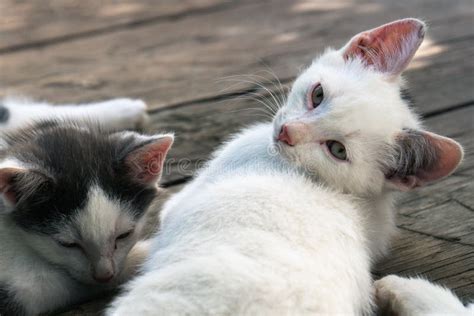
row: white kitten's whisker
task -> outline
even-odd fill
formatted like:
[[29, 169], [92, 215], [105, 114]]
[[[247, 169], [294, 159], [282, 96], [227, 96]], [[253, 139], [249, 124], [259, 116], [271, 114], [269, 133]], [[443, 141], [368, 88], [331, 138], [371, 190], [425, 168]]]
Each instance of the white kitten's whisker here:
[[249, 75], [240, 77], [247, 77], [251, 79], [232, 79], [230, 78], [226, 80], [229, 81], [235, 81], [252, 84], [262, 89], [269, 94], [274, 101], [275, 103], [276, 108], [274, 109], [276, 113], [280, 107], [280, 104], [281, 100], [269, 89], [263, 85], [263, 84], [256, 80], [250, 80], [254, 77], [259, 77], [265, 79], [267, 79], [266, 78], [256, 75]]
[[264, 102], [259, 99], [256, 99], [252, 97], [244, 96], [237, 96], [230, 99], [223, 100], [218, 102], [228, 102], [230, 101], [232, 105], [239, 101], [243, 100], [247, 101], [248, 100], [252, 100], [264, 105], [264, 107], [243, 109], [233, 111], [229, 111], [230, 113], [237, 112], [244, 110], [257, 110], [263, 113], [257, 113], [261, 116], [265, 115], [265, 118], [272, 120], [274, 115], [271, 111], [266, 105]]
[[267, 70], [262, 70], [265, 72], [271, 75], [277, 81], [279, 90], [281, 94], [281, 98], [280, 109], [286, 102], [286, 98], [287, 92], [285, 88], [282, 84], [280, 80], [273, 70], [268, 66], [266, 66], [267, 68]]
[[253, 92], [246, 93], [248, 94], [238, 96], [231, 98], [234, 100], [252, 100], [257, 102], [261, 104], [267, 109], [269, 110], [271, 115], [275, 115], [277, 111], [277, 110], [272, 103], [269, 103], [262, 101], [267, 99], [263, 95]]
[[272, 115], [275, 115], [277, 111], [277, 110], [271, 102], [268, 103], [264, 101], [269, 99], [265, 98], [267, 97], [254, 93], [249, 93], [249, 94], [242, 97], [247, 99], [256, 101], [263, 105], [269, 110]]
[[[263, 110], [260, 108], [247, 108], [249, 109], [244, 109], [229, 111], [229, 113], [236, 113], [248, 111], [253, 111]], [[272, 120], [273, 118], [273, 117], [268, 115], [268, 113], [263, 113], [265, 114], [259, 113], [253, 113], [253, 115], [254, 115], [265, 118], [265, 119]]]
[[275, 77], [275, 82], [274, 82], [266, 77], [259, 75], [255, 74], [251, 76], [262, 79], [264, 80], [262, 82], [258, 81], [256, 81], [262, 84], [267, 83], [269, 83], [277, 87], [277, 91], [275, 91], [276, 95], [280, 94], [280, 96], [278, 96], [278, 102], [275, 102], [279, 109], [283, 104], [285, 92], [280, 81], [274, 72], [273, 73], [269, 67], [269, 70], [261, 70], [264, 72], [271, 75], [274, 79]]
[[[250, 96], [243, 96], [235, 98], [235, 100], [251, 100], [256, 102], [259, 103], [265, 107], [263, 108], [258, 108], [261, 110], [265, 113], [270, 117], [271, 117], [272, 119], [275, 114], [274, 109], [267, 105], [263, 100]], [[266, 111], [267, 109], [268, 111], [268, 112]]]

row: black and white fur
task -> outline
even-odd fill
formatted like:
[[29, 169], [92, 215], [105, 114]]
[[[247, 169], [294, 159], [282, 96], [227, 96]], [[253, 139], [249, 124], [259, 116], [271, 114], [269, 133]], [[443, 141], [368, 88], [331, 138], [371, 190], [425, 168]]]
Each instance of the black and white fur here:
[[[156, 184], [160, 177], [164, 158], [173, 141], [173, 136], [168, 134], [146, 136], [133, 132], [111, 132], [114, 128], [130, 127], [142, 120], [145, 114], [143, 101], [121, 99], [93, 105], [88, 108], [59, 107], [55, 108], [45, 104], [20, 104], [4, 103], [3, 107], [6, 119], [1, 125], [7, 132], [1, 136], [0, 163], [0, 289], [0, 315], [33, 315], [53, 311], [71, 304], [77, 303], [110, 289], [130, 278], [147, 253], [147, 242], [138, 242], [148, 206], [159, 192]], [[105, 124], [103, 128], [94, 123], [87, 123], [88, 117], [102, 110], [104, 115], [94, 118]], [[128, 108], [128, 113], [111, 111], [110, 104], [115, 104], [116, 111]], [[38, 118], [49, 119], [35, 124], [27, 123]], [[112, 120], [105, 119], [107, 106]], [[126, 114], [133, 112], [136, 121], [126, 121], [133, 117]], [[123, 125], [118, 118], [120, 113], [127, 124]], [[71, 120], [58, 119], [65, 116]], [[31, 112], [19, 112], [26, 109]]]

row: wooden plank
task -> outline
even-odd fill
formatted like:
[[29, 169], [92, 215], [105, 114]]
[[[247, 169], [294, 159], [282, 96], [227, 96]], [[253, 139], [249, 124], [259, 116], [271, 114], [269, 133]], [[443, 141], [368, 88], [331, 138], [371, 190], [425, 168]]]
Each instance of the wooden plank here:
[[[317, 1], [313, 4], [304, 1], [292, 2], [276, 0], [244, 3], [231, 10], [220, 11], [198, 15], [189, 15], [178, 21], [163, 21], [129, 30], [119, 30], [112, 33], [84, 38], [39, 49], [2, 56], [1, 63], [3, 93], [21, 93], [58, 102], [82, 101], [126, 95], [145, 98], [153, 108], [186, 103], [192, 103], [202, 99], [218, 98], [222, 95], [221, 88], [229, 85], [215, 82], [228, 75], [255, 73], [270, 66], [280, 78], [290, 79], [319, 52], [329, 45], [340, 46], [356, 32], [401, 16], [421, 15], [436, 22], [428, 38], [428, 45], [423, 48], [408, 75], [412, 82], [415, 95], [419, 95], [420, 106], [435, 111], [474, 100], [472, 64], [466, 62], [472, 55], [472, 20], [470, 15], [471, 5], [469, 1], [459, 1], [454, 5], [438, 1], [435, 8], [427, 1], [411, 2], [401, 6], [389, 3], [378, 3], [360, 0], [353, 4], [340, 0], [334, 2], [339, 10], [328, 10], [324, 3]], [[384, 15], [374, 14], [383, 10]], [[427, 88], [431, 92], [422, 94]]]
[[[395, 274], [405, 276], [422, 276], [430, 280], [444, 285], [452, 289], [466, 302], [474, 298], [474, 276], [471, 270], [474, 263], [474, 250], [472, 247], [448, 242], [435, 239], [431, 237], [408, 231], [401, 231], [399, 238], [394, 242], [393, 251], [386, 259], [377, 266], [374, 272], [376, 276], [381, 276], [389, 274]], [[400, 249], [400, 246], [406, 246], [405, 249]]]
[[433, 207], [421, 208], [419, 207], [425, 204], [417, 200], [418, 208], [402, 209], [398, 222], [399, 227], [408, 230], [413, 231], [432, 236], [439, 239], [450, 241], [466, 245], [472, 246], [474, 251], [474, 218], [473, 213], [462, 205], [453, 200], [449, 200]]
[[222, 7], [230, 2], [219, 0], [169, 1], [156, 1], [150, 0], [140, 1], [122, 0], [118, 1], [112, 0], [104, 0], [100, 1], [90, 0], [35, 1], [1, 0], [0, 5], [0, 11], [2, 15], [0, 22], [0, 52], [12, 52], [24, 49], [30, 49], [91, 36], [113, 32], [118, 30], [157, 22], [166, 19], [176, 19], [191, 14]]

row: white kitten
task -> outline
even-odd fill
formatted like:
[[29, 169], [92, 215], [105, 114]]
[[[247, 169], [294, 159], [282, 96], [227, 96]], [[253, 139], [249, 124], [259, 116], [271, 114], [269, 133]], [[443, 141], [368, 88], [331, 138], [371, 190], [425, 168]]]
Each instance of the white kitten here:
[[365, 315], [373, 312], [373, 290], [370, 269], [373, 262], [385, 252], [395, 226], [393, 219], [394, 190], [409, 190], [449, 175], [462, 160], [462, 148], [455, 141], [423, 130], [417, 118], [400, 96], [401, 82], [400, 76], [424, 38], [425, 25], [417, 19], [404, 19], [359, 34], [340, 50], [328, 50], [300, 75], [294, 84], [287, 103], [278, 113], [271, 124], [262, 124], [244, 131], [218, 151], [214, 158], [195, 180], [166, 204], [162, 214], [162, 227], [154, 242], [154, 251], [145, 266], [143, 275], [130, 282], [124, 295], [115, 300], [107, 315], [301, 315], [306, 314], [337, 315]]

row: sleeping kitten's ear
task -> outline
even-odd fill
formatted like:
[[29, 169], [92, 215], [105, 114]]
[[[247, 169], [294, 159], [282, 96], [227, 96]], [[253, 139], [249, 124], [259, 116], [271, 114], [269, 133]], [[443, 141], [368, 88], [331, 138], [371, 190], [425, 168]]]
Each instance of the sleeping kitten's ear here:
[[424, 131], [406, 130], [397, 136], [397, 143], [395, 153], [394, 165], [386, 176], [390, 184], [403, 191], [407, 191], [438, 180], [447, 176], [453, 172], [458, 166], [462, 160], [463, 156], [463, 150], [460, 144], [453, 140], [436, 134]]
[[393, 76], [397, 76], [406, 68], [423, 40], [425, 32], [425, 24], [419, 20], [410, 18], [392, 22], [370, 30], [360, 33], [352, 38], [346, 46], [342, 48], [343, 55], [345, 60], [359, 58], [368, 66], [372, 67], [376, 70]]
[[17, 166], [0, 166], [0, 192], [5, 205], [5, 209], [0, 208], [0, 212], [11, 212], [16, 204], [17, 204], [23, 200], [30, 198], [33, 194], [37, 193], [38, 189], [42, 187], [51, 180], [50, 178], [41, 172], [35, 170], [31, 170]]
[[127, 154], [125, 158], [125, 163], [129, 173], [133, 180], [146, 185], [155, 185], [161, 177], [163, 167], [166, 156], [173, 143], [174, 139], [173, 135], [167, 134], [165, 135], [158, 135], [149, 137], [143, 136], [139, 137], [140, 144]]

